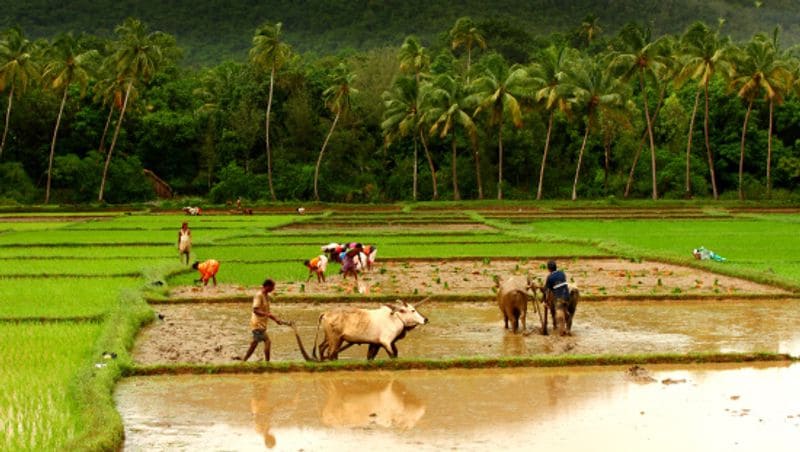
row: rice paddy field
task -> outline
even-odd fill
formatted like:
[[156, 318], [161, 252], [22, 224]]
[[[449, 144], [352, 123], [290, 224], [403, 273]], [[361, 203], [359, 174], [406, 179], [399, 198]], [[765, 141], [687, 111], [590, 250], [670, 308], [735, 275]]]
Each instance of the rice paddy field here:
[[[247, 216], [221, 210], [194, 218], [167, 211], [0, 213], [0, 407], [0, 450], [108, 450], [137, 444], [158, 447], [147, 440], [125, 443], [133, 433], [115, 405], [124, 401], [124, 417], [132, 396], [113, 397], [120, 380], [128, 388], [153, 374], [190, 373], [248, 373], [354, 369], [399, 372], [391, 369], [447, 369], [451, 367], [493, 367], [502, 376], [504, 367], [645, 363], [774, 360], [793, 362], [800, 338], [794, 337], [787, 319], [763, 341], [747, 341], [762, 328], [768, 328], [769, 319], [746, 319], [748, 309], [767, 317], [778, 311], [775, 303], [790, 303], [792, 316], [800, 293], [800, 242], [797, 237], [800, 209], [687, 205], [619, 207], [524, 204], [438, 204], [401, 206], [311, 206], [305, 216], [264, 209]], [[336, 364], [302, 363], [287, 334], [280, 337], [279, 363], [239, 363], [228, 361], [227, 349], [208, 359], [180, 358], [142, 362], [135, 353], [149, 337], [168, 337], [171, 313], [203, 309], [202, 319], [225, 315], [224, 328], [242, 331], [220, 331], [226, 342], [242, 348], [236, 334], [248, 334], [249, 301], [255, 288], [268, 276], [278, 283], [277, 297], [303, 302], [286, 309], [302, 318], [314, 319], [327, 295], [348, 295], [344, 302], [370, 307], [383, 297], [417, 299], [430, 294], [446, 313], [447, 321], [415, 333], [404, 358], [396, 362], [380, 359], [366, 366], [361, 348]], [[618, 277], [618, 283], [587, 286], [588, 301], [613, 298], [613, 304], [592, 306], [599, 320], [582, 323], [572, 342], [539, 342], [503, 331], [501, 315], [493, 309], [491, 277], [499, 272], [544, 275], [543, 264], [552, 257], [575, 271], [573, 277]], [[378, 246], [378, 267], [362, 278], [364, 287], [342, 280], [336, 263], [329, 266], [327, 286], [305, 281], [308, 273], [302, 262], [319, 254], [321, 244], [355, 241]], [[217, 282], [239, 294], [222, 307], [207, 304], [215, 289], [193, 286], [198, 273], [178, 260], [177, 233], [182, 221], [188, 221], [193, 237], [192, 261], [216, 258], [221, 264]], [[680, 328], [700, 329], [716, 317], [706, 312], [695, 322], [675, 319], [665, 328], [659, 309], [691, 309], [724, 309], [724, 298], [705, 305], [695, 296], [702, 291], [707, 297], [726, 296], [746, 307], [724, 317], [731, 327], [714, 327], [713, 340], [688, 344]], [[489, 352], [458, 352], [470, 341], [447, 339], [461, 323]], [[655, 358], [648, 354], [649, 347], [623, 347], [637, 340], [636, 330], [662, 338]], [[701, 275], [673, 290], [667, 264]], [[702, 245], [729, 259], [723, 263], [695, 260], [690, 251]], [[669, 295], [671, 305], [651, 300], [637, 307], [637, 293]], [[603, 264], [604, 260], [641, 265], [641, 274]], [[468, 326], [455, 303], [464, 303], [479, 320]], [[603, 306], [622, 306], [624, 317], [609, 314]], [[418, 377], [434, 389], [441, 376]], [[469, 368], [451, 374], [463, 385]], [[749, 289], [720, 291], [738, 281]], [[439, 341], [425, 342], [423, 334], [436, 334]], [[413, 279], [402, 279], [415, 268], [420, 269]], [[579, 341], [592, 337], [592, 348]], [[180, 333], [190, 338], [194, 333], [183, 328]], [[167, 320], [157, 319], [160, 311], [167, 313]], [[435, 323], [437, 313], [426, 313]], [[186, 295], [176, 304], [178, 292]]]

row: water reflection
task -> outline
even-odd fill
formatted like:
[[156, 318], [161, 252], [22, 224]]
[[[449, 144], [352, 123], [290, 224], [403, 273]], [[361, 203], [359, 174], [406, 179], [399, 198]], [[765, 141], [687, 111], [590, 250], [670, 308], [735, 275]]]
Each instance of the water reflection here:
[[321, 423], [327, 426], [340, 427], [364, 427], [372, 425], [390, 428], [411, 429], [425, 415], [426, 407], [422, 401], [407, 389], [405, 385], [399, 381], [392, 379], [383, 381], [370, 379], [335, 379], [324, 381], [326, 400], [321, 413]]

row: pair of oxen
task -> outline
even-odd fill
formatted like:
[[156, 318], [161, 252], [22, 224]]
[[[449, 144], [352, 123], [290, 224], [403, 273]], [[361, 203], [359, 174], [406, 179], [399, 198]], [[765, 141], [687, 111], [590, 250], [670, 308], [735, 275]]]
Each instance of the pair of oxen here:
[[[565, 300], [555, 297], [553, 292], [545, 287], [537, 285], [530, 277], [512, 276], [501, 282], [497, 280], [497, 302], [504, 319], [504, 328], [508, 330], [510, 321], [514, 334], [518, 332], [521, 323], [523, 333], [526, 333], [526, 322], [528, 301], [532, 300], [534, 311], [538, 314], [541, 325], [541, 334], [548, 335], [548, 313], [552, 319], [553, 327], [560, 335], [570, 335], [572, 323], [580, 296], [579, 290], [573, 286], [569, 290], [569, 298]], [[541, 294], [542, 302], [538, 302], [538, 294]]]

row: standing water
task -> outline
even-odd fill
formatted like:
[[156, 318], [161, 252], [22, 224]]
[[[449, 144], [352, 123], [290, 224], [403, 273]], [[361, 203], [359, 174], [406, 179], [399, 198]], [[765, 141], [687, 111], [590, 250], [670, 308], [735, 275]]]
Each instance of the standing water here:
[[306, 451], [365, 450], [548, 450], [571, 451], [600, 450], [633, 451], [795, 451], [800, 443], [800, 391], [795, 390], [800, 377], [800, 365], [766, 365], [736, 367], [731, 365], [657, 366], [631, 370], [627, 367], [593, 367], [381, 372], [347, 372], [246, 375], [136, 377], [124, 380], [116, 391], [117, 406], [125, 422], [126, 450], [302, 450]]

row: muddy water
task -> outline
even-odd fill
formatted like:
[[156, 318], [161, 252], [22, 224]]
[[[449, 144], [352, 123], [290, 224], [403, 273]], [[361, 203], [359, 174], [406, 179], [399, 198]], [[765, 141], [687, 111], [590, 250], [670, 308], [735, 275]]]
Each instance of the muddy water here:
[[[544, 354], [605, 354], [715, 352], [744, 352], [761, 351], [800, 354], [800, 300], [728, 300], [696, 302], [612, 302], [579, 304], [571, 337], [541, 336], [538, 332], [525, 336], [504, 331], [500, 310], [492, 303], [427, 303], [419, 310], [431, 320], [429, 324], [417, 327], [398, 343], [400, 357], [439, 358], [466, 356], [522, 356]], [[142, 364], [185, 362], [198, 363], [225, 363], [246, 350], [250, 340], [249, 322], [250, 304], [220, 304], [159, 305], [155, 307], [165, 318], [144, 329], [138, 338], [134, 353], [135, 360]], [[319, 315], [333, 305], [273, 304], [273, 314], [296, 322], [307, 349], [311, 350]], [[292, 331], [271, 323], [269, 333], [272, 340], [272, 361], [301, 359]], [[364, 359], [367, 347], [355, 346], [339, 355], [341, 359]], [[539, 325], [537, 315], [530, 310], [527, 324], [529, 332]], [[254, 357], [264, 359], [260, 347]], [[378, 358], [387, 357], [381, 351]], [[363, 307], [378, 307], [374, 304]]]
[[267, 375], [138, 377], [125, 380], [117, 387], [116, 402], [125, 424], [125, 450], [301, 450], [308, 451], [355, 450], [543, 450], [582, 451], [586, 450], [655, 451], [795, 451], [800, 440], [800, 394], [795, 387], [800, 378], [800, 364], [790, 366], [736, 367], [715, 365], [685, 367], [653, 366], [648, 368], [649, 383], [626, 376], [626, 368], [500, 369]]

